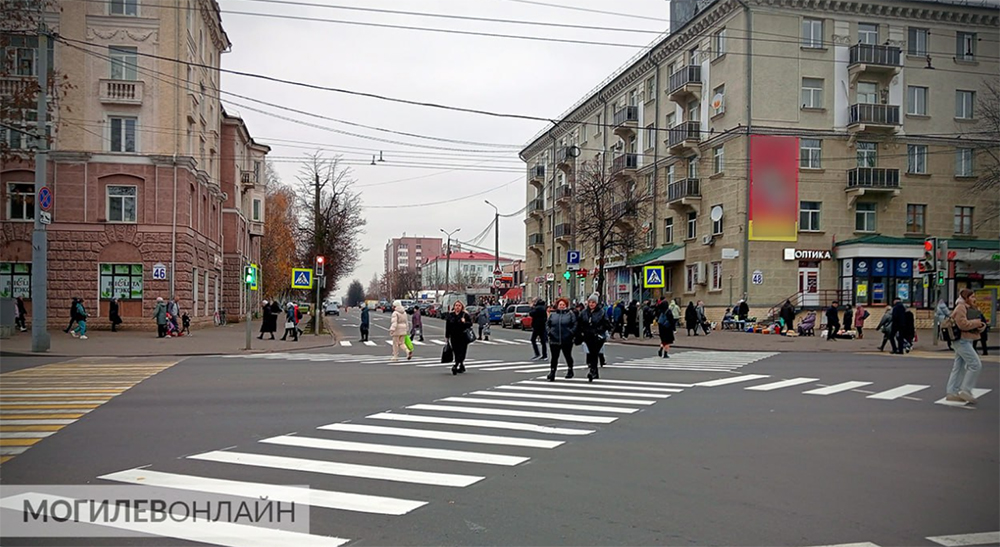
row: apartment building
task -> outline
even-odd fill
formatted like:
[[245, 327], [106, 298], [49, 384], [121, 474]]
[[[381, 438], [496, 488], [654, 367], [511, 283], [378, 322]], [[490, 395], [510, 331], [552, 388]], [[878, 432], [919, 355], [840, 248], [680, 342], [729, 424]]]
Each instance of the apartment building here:
[[384, 254], [384, 266], [386, 274], [400, 270], [408, 270], [412, 272], [419, 272], [420, 268], [428, 259], [438, 256], [442, 253], [442, 238], [416, 237], [412, 236], [407, 237], [405, 233], [399, 238], [393, 238], [386, 243]]
[[[688, 20], [674, 22], [672, 32], [574, 105], [557, 126], [540, 133], [520, 153], [527, 166], [526, 297], [583, 296], [594, 289], [595, 276], [564, 279], [568, 251], [580, 250], [583, 270], [604, 269], [609, 300], [666, 297], [704, 301], [716, 316], [742, 297], [760, 314], [789, 297], [799, 306], [821, 306], [833, 299], [879, 306], [898, 298], [918, 307], [930, 306], [935, 293], [916, 270], [926, 236], [937, 237], [949, 247], [947, 295], [960, 288], [1000, 286], [998, 220], [980, 221], [998, 196], [976, 194], [970, 189], [989, 160], [979, 133], [987, 82], [998, 83], [998, 10], [964, 3], [911, 1], [717, 0], [692, 2]], [[648, 213], [628, 221], [635, 250], [613, 253], [604, 265], [596, 264], [594, 242], [576, 238], [573, 191], [587, 161], [606, 171], [608, 182], [653, 195]], [[643, 267], [663, 266], [664, 288], [644, 288]]]
[[[50, 47], [50, 65], [64, 85], [50, 115], [51, 147], [47, 169], [48, 183], [54, 197], [48, 234], [48, 314], [57, 322], [67, 316], [71, 297], [85, 297], [95, 326], [105, 326], [109, 299], [119, 297], [126, 326], [147, 325], [156, 298], [176, 296], [194, 323], [211, 322], [214, 312], [229, 306], [231, 318], [242, 299], [230, 298], [240, 263], [257, 261], [262, 230], [262, 191], [260, 173], [267, 147], [254, 143], [241, 120], [225, 115], [218, 98], [220, 55], [231, 48], [215, 0], [185, 0], [179, 7], [133, 0], [101, 2], [57, 1], [58, 10], [46, 15], [46, 25], [64, 39]], [[34, 127], [25, 122], [24, 133], [5, 126], [0, 135], [10, 148], [26, 152], [0, 166], [0, 197], [5, 205], [0, 213], [0, 293], [26, 297], [30, 307], [31, 235], [35, 211], [33, 156], [27, 153]], [[26, 36], [10, 58], [18, 63], [0, 88], [8, 93], [36, 77], [38, 39]]]
[[[493, 273], [497, 260], [493, 254], [483, 252], [467, 251], [456, 251], [454, 247], [450, 255], [440, 255], [431, 257], [423, 266], [421, 270], [421, 286], [426, 289], [441, 287], [442, 289], [459, 287], [464, 288], [492, 288], [494, 277]], [[500, 257], [499, 264], [509, 264], [514, 262], [510, 259]]]

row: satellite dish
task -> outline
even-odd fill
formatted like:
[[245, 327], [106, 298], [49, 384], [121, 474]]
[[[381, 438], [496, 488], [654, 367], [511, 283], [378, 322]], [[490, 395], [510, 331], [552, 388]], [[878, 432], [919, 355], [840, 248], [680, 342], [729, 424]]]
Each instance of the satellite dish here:
[[719, 93], [714, 96], [712, 100], [711, 105], [713, 109], [718, 109], [722, 107], [724, 100], [723, 94]]
[[721, 220], [723, 216], [723, 208], [720, 206], [714, 206], [711, 210], [710, 217], [713, 222], [717, 222]]

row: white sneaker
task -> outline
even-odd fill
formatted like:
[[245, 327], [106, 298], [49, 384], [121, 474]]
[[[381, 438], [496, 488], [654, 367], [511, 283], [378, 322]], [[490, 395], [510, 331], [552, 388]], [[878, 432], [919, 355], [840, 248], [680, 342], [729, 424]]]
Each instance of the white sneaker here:
[[81, 335], [78, 339], [85, 340], [89, 338], [85, 335]]
[[77, 332], [75, 331], [71, 331], [70, 333], [74, 338], [78, 338], [79, 336]]

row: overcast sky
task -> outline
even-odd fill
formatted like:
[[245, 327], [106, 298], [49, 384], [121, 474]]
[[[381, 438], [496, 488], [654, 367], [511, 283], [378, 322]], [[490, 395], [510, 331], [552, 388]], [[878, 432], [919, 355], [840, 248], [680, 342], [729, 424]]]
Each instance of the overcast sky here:
[[[475, 109], [556, 118], [637, 53], [638, 48], [544, 42], [243, 15], [234, 12], [251, 12], [300, 17], [638, 45], [646, 45], [667, 27], [667, 0], [631, 0], [614, 3], [591, 0], [541, 0], [558, 8], [517, 0], [301, 0], [309, 3], [453, 15], [644, 30], [652, 34], [469, 21], [291, 5], [279, 0], [221, 0], [223, 25], [234, 47], [222, 57], [222, 68], [258, 73], [283, 79], [410, 100]], [[516, 213], [525, 206], [525, 169], [516, 152], [546, 125], [540, 122], [462, 113], [316, 90], [223, 74], [223, 90], [315, 115], [392, 130], [471, 143], [442, 142], [360, 128], [223, 95], [227, 110], [242, 115], [255, 139], [272, 147], [271, 157], [284, 183], [293, 183], [301, 156], [320, 149], [329, 156], [340, 155], [351, 164], [357, 189], [362, 195], [368, 224], [362, 243], [367, 249], [354, 273], [339, 283], [343, 293], [351, 279], [359, 278], [366, 286], [373, 274], [383, 272], [383, 249], [388, 239], [403, 235], [443, 236], [438, 230], [462, 229], [456, 236], [464, 242], [482, 233], [493, 219], [493, 209], [483, 201], [488, 198], [504, 214]], [[500, 255], [521, 258], [525, 253], [524, 214], [500, 219]], [[627, 17], [576, 10], [572, 8], [612, 11], [639, 17]], [[480, 245], [493, 249], [492, 232]], [[386, 160], [371, 167], [373, 153]], [[321, 127], [306, 126], [283, 118], [291, 118]], [[402, 168], [404, 163], [428, 165]], [[416, 205], [448, 201], [439, 205]]]

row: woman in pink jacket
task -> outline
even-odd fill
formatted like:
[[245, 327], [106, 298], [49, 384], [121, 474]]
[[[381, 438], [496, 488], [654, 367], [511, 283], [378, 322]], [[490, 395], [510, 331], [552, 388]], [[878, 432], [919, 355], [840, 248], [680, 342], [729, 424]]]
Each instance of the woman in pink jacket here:
[[863, 339], [863, 329], [865, 320], [869, 315], [867, 311], [865, 310], [863, 305], [859, 304], [856, 307], [854, 317], [854, 325], [856, 330], [858, 334], [858, 339]]
[[973, 348], [972, 341], [980, 339], [980, 334], [985, 327], [983, 320], [978, 318], [970, 319], [970, 317], [980, 317], [980, 313], [976, 307], [974, 291], [968, 289], [963, 289], [950, 317], [960, 332], [960, 337], [953, 342], [955, 357], [954, 365], [947, 384], [946, 400], [973, 404], [977, 402], [972, 392], [975, 386], [982, 367], [981, 360]]

